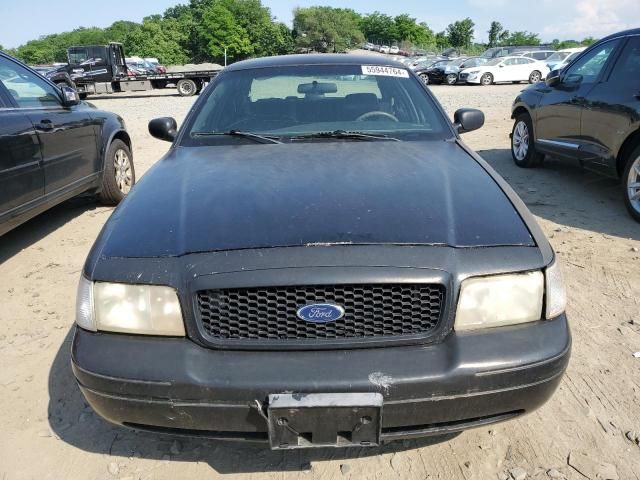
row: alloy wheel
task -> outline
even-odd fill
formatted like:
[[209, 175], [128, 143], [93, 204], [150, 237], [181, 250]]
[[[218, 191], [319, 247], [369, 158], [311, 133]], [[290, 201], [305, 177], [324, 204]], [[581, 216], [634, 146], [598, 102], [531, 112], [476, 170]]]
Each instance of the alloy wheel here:
[[524, 160], [527, 156], [528, 151], [529, 147], [529, 133], [527, 125], [524, 121], [519, 121], [514, 129], [512, 140], [512, 150], [515, 158], [519, 161]]
[[536, 83], [540, 81], [541, 77], [541, 76], [540, 72], [536, 71], [533, 71], [530, 77], [530, 83]]
[[114, 157], [115, 177], [116, 184], [118, 188], [123, 194], [127, 194], [130, 190], [132, 185], [132, 173], [131, 162], [127, 153], [122, 149], [118, 149], [115, 153]]
[[429, 84], [429, 78], [427, 74], [425, 73], [418, 75], [425, 84]]
[[627, 180], [627, 194], [629, 199], [629, 203], [636, 212], [640, 213], [640, 156], [635, 159], [630, 168]]

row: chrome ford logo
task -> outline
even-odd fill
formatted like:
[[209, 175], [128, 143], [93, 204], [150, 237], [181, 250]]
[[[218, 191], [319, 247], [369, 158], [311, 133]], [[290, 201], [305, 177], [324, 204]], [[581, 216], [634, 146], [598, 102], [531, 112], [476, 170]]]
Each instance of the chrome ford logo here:
[[304, 321], [314, 323], [327, 323], [336, 321], [343, 317], [345, 312], [343, 307], [331, 304], [311, 304], [300, 308], [297, 312], [297, 316]]

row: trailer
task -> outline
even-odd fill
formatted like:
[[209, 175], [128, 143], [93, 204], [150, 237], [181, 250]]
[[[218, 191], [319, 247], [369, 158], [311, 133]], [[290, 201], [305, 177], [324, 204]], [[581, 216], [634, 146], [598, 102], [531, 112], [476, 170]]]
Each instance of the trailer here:
[[59, 68], [60, 71], [66, 71], [74, 82], [81, 98], [85, 98], [89, 95], [149, 90], [163, 88], [170, 84], [175, 84], [180, 96], [190, 96], [200, 93], [207, 83], [222, 70], [180, 71], [176, 72], [158, 73], [150, 71], [137, 71], [126, 64], [124, 48], [121, 43], [113, 42], [106, 45], [96, 45], [74, 46], [67, 48], [68, 64]]

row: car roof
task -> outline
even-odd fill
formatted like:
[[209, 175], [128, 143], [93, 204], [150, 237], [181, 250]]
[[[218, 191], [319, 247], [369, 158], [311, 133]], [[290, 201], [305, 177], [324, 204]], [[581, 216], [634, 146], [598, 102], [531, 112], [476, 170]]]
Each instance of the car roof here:
[[407, 68], [404, 64], [387, 57], [375, 55], [335, 54], [298, 54], [294, 55], [289, 55], [266, 57], [241, 61], [233, 64], [226, 68], [227, 71], [272, 67], [289, 66], [330, 65], [369, 65], [392, 66], [402, 68]]
[[640, 28], [635, 28], [618, 32], [617, 32], [601, 39], [597, 42], [595, 43], [600, 43], [600, 42], [615, 38], [633, 35], [640, 35]]

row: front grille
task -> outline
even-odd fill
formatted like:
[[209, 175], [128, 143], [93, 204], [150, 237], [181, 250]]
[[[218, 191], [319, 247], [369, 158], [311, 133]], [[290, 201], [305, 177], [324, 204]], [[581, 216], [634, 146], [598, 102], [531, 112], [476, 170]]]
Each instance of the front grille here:
[[[271, 340], [289, 341], [302, 340], [362, 339], [380, 337], [392, 337], [428, 334], [439, 324], [444, 303], [445, 291], [443, 285], [429, 284], [356, 284], [358, 285], [298, 286], [206, 290], [198, 292], [197, 297], [201, 323], [208, 336], [216, 340], [266, 341]], [[297, 310], [304, 306], [317, 303], [330, 303], [344, 307], [345, 313], [341, 319], [328, 323], [311, 323], [297, 318]]]

